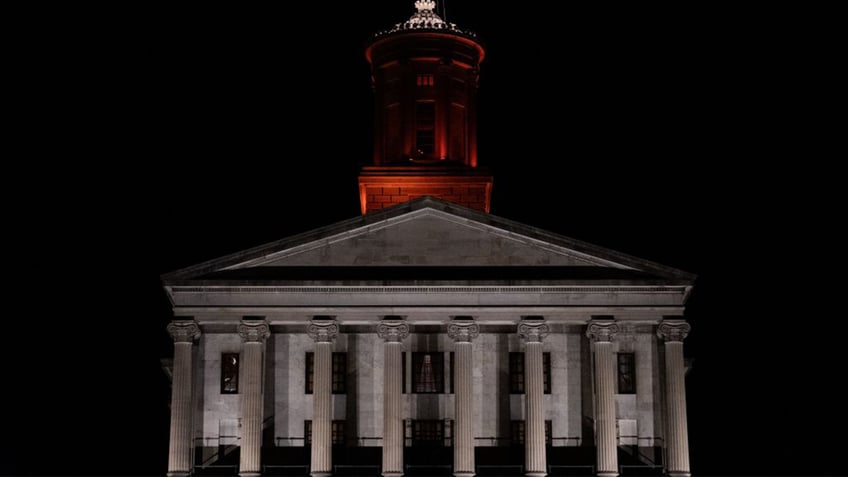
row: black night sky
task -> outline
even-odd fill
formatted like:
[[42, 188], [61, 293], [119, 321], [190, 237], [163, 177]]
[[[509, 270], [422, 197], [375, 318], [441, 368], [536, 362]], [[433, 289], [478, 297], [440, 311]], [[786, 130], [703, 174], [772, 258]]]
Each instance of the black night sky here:
[[[33, 106], [25, 118], [57, 132], [37, 138], [24, 165], [30, 192], [6, 199], [14, 237], [8, 252], [21, 269], [5, 318], [7, 354], [0, 473], [11, 475], [164, 475], [167, 459], [169, 389], [158, 359], [171, 355], [168, 302], [158, 280], [162, 273], [358, 215], [357, 167], [371, 160], [372, 98], [363, 47], [370, 34], [409, 17], [413, 0], [287, 3], [273, 9], [204, 6], [92, 12], [110, 21], [82, 20], [51, 41], [39, 40]], [[835, 293], [816, 274], [836, 252], [837, 236], [819, 226], [843, 217], [814, 205], [833, 201], [837, 191], [820, 172], [797, 167], [812, 160], [795, 152], [801, 141], [779, 125], [795, 101], [782, 57], [792, 54], [791, 43], [769, 35], [768, 18], [709, 5], [668, 7], [606, 4], [591, 8], [539, 1], [507, 2], [449, 0], [447, 19], [480, 34], [487, 48], [479, 90], [480, 164], [491, 168], [495, 178], [491, 213], [699, 274], [687, 316], [693, 326], [685, 352], [696, 360], [687, 381], [692, 469], [698, 475], [842, 475], [846, 422], [842, 378], [844, 307], [830, 305]], [[65, 11], [42, 12], [48, 24], [63, 24]]]

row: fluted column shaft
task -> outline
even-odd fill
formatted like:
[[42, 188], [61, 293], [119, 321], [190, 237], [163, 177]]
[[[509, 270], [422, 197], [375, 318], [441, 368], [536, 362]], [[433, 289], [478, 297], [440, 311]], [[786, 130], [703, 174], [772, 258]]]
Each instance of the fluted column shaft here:
[[519, 335], [525, 340], [525, 395], [526, 417], [525, 448], [525, 472], [528, 477], [542, 477], [547, 476], [545, 439], [544, 404], [543, 349], [542, 341], [548, 332], [548, 326], [541, 321], [533, 320], [526, 320], [519, 323]]
[[172, 384], [170, 435], [169, 447], [168, 477], [184, 477], [190, 475], [191, 467], [192, 379], [192, 350], [193, 342], [200, 334], [199, 328], [195, 322], [173, 322], [168, 325], [167, 329], [174, 341], [173, 379]]
[[238, 331], [243, 341], [242, 374], [242, 428], [239, 475], [243, 477], [256, 477], [261, 475], [261, 448], [263, 413], [263, 367], [264, 343], [270, 332], [267, 323], [261, 322], [244, 321], [238, 326]]
[[479, 334], [478, 326], [472, 321], [456, 321], [448, 325], [448, 333], [455, 343], [455, 378], [454, 382], [455, 390], [455, 424], [453, 437], [454, 457], [454, 475], [458, 477], [472, 477], [475, 473], [475, 464], [473, 430], [473, 364], [472, 339]]
[[378, 327], [378, 334], [385, 340], [384, 347], [384, 408], [383, 443], [382, 476], [395, 477], [403, 475], [403, 427], [402, 404], [402, 340], [408, 336], [408, 327], [403, 321], [395, 320], [391, 321], [383, 320]]
[[309, 335], [315, 340], [314, 355], [312, 439], [311, 450], [311, 476], [316, 477], [323, 477], [331, 475], [332, 469], [332, 343], [338, 331], [338, 326], [333, 320], [314, 320], [309, 328]]
[[597, 475], [604, 477], [613, 477], [618, 475], [616, 422], [615, 389], [614, 375], [615, 369], [613, 347], [612, 341], [618, 331], [618, 326], [611, 322], [591, 322], [588, 328], [587, 335], [592, 341], [595, 369], [596, 417], [595, 425], [597, 437]]
[[681, 321], [664, 321], [658, 329], [658, 336], [665, 340], [666, 394], [667, 420], [667, 474], [672, 477], [690, 477], [689, 451], [688, 444], [688, 425], [686, 412], [685, 375], [685, 368], [683, 352], [683, 340], [688, 334], [691, 326]]

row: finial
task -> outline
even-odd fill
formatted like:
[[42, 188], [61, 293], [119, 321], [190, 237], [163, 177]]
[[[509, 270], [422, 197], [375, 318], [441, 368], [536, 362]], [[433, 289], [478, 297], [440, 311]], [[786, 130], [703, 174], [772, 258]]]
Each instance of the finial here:
[[416, 0], [415, 6], [419, 12], [432, 11], [435, 9], [436, 4], [435, 0]]

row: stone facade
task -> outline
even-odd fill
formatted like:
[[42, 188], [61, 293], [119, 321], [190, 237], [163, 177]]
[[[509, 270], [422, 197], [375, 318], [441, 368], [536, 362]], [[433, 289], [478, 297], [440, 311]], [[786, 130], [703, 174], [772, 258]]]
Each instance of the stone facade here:
[[[420, 199], [403, 206], [169, 274], [163, 277], [177, 317], [172, 332], [181, 352], [181, 396], [193, 395], [193, 402], [180, 407], [175, 435], [180, 445], [172, 445], [172, 475], [186, 475], [185, 462], [191, 461], [195, 473], [222, 462], [240, 468], [241, 475], [259, 475], [277, 465], [301, 465], [315, 476], [333, 474], [339, 465], [370, 465], [388, 475], [403, 474], [415, 462], [417, 421], [442, 421], [443, 447], [471, 440], [473, 453], [439, 454], [429, 458], [467, 477], [482, 465], [516, 465], [532, 476], [541, 476], [575, 463], [597, 468], [601, 475], [615, 475], [622, 461], [663, 467], [670, 458], [674, 475], [687, 475], [688, 464], [681, 346], [689, 327], [681, 319], [693, 277], [683, 272], [432, 199]], [[413, 352], [443, 353], [444, 393], [414, 393]], [[387, 376], [404, 387], [398, 407], [403, 429], [388, 445], [385, 428], [388, 413]], [[239, 355], [239, 393], [222, 393], [222, 355]], [[328, 350], [345, 355], [345, 393], [330, 393]], [[524, 383], [530, 394], [511, 393], [511, 352], [524, 355]], [[632, 355], [632, 392], [618, 392], [621, 354]], [[314, 353], [323, 345], [312, 366], [323, 366], [313, 382], [314, 393], [307, 393], [307, 353]], [[450, 383], [461, 375], [471, 382], [467, 401], [457, 402]], [[464, 345], [461, 363], [470, 363], [469, 373], [451, 372], [451, 355]], [[344, 426], [343, 440], [331, 448], [331, 424]], [[550, 367], [549, 391], [541, 394], [543, 359]], [[381, 326], [400, 323], [408, 333], [389, 336]], [[307, 420], [320, 444], [306, 445]], [[517, 437], [525, 439], [527, 454], [514, 452]], [[396, 263], [422, 262], [426, 267], [398, 267]], [[405, 365], [386, 366], [387, 355]], [[366, 450], [384, 454], [383, 464]], [[198, 334], [181, 333], [188, 326]], [[404, 450], [389, 455], [388, 447]]]

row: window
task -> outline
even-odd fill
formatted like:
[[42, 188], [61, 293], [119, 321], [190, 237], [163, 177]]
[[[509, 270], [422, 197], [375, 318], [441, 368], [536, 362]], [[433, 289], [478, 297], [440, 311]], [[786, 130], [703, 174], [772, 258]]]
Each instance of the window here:
[[455, 381], [455, 364], [454, 366], [455, 353], [450, 351], [449, 356], [449, 363], [450, 383], [450, 387], [449, 391], [451, 395], [455, 393], [454, 389]]
[[[525, 445], [526, 439], [526, 425], [524, 420], [517, 420], [515, 421], [511, 421], [511, 442], [513, 446], [521, 446]], [[545, 445], [550, 446], [552, 445], [552, 420], [544, 420], [545, 436]]]
[[346, 353], [333, 353], [332, 358], [332, 392], [335, 394], [342, 394], [346, 393]]
[[422, 74], [417, 76], [417, 86], [421, 87], [424, 86], [434, 86], [434, 75], [430, 74]]
[[239, 368], [239, 353], [222, 353], [221, 358], [221, 394], [238, 394]]
[[413, 377], [412, 389], [413, 393], [428, 393], [437, 394], [444, 393], [444, 370], [443, 353], [414, 352], [412, 355], [412, 379]]
[[[332, 353], [332, 380], [331, 382], [333, 394], [346, 394], [346, 353], [341, 352], [339, 353]], [[306, 377], [305, 382], [305, 394], [313, 394], [314, 390], [314, 353], [307, 351], [305, 366]]]
[[401, 353], [402, 369], [402, 392], [404, 395], [407, 391], [406, 386], [406, 378], [407, 374], [406, 367], [406, 353]]
[[635, 353], [618, 353], [618, 393], [623, 394], [636, 394], [636, 388]]
[[416, 125], [416, 148], [417, 156], [429, 156], [434, 153], [435, 135], [435, 102], [417, 102], [415, 111]]
[[412, 446], [444, 446], [445, 436], [445, 423], [441, 420], [412, 420]]
[[[333, 420], [331, 424], [331, 442], [333, 446], [345, 445], [345, 420]], [[312, 443], [312, 421], [307, 419], [304, 423], [304, 428], [305, 446], [310, 446]]]
[[[526, 385], [524, 360], [525, 356], [523, 352], [512, 352], [509, 354], [510, 394], [524, 394]], [[551, 394], [551, 366], [550, 353], [546, 352], [542, 354], [543, 360], [543, 392], [546, 394]]]

